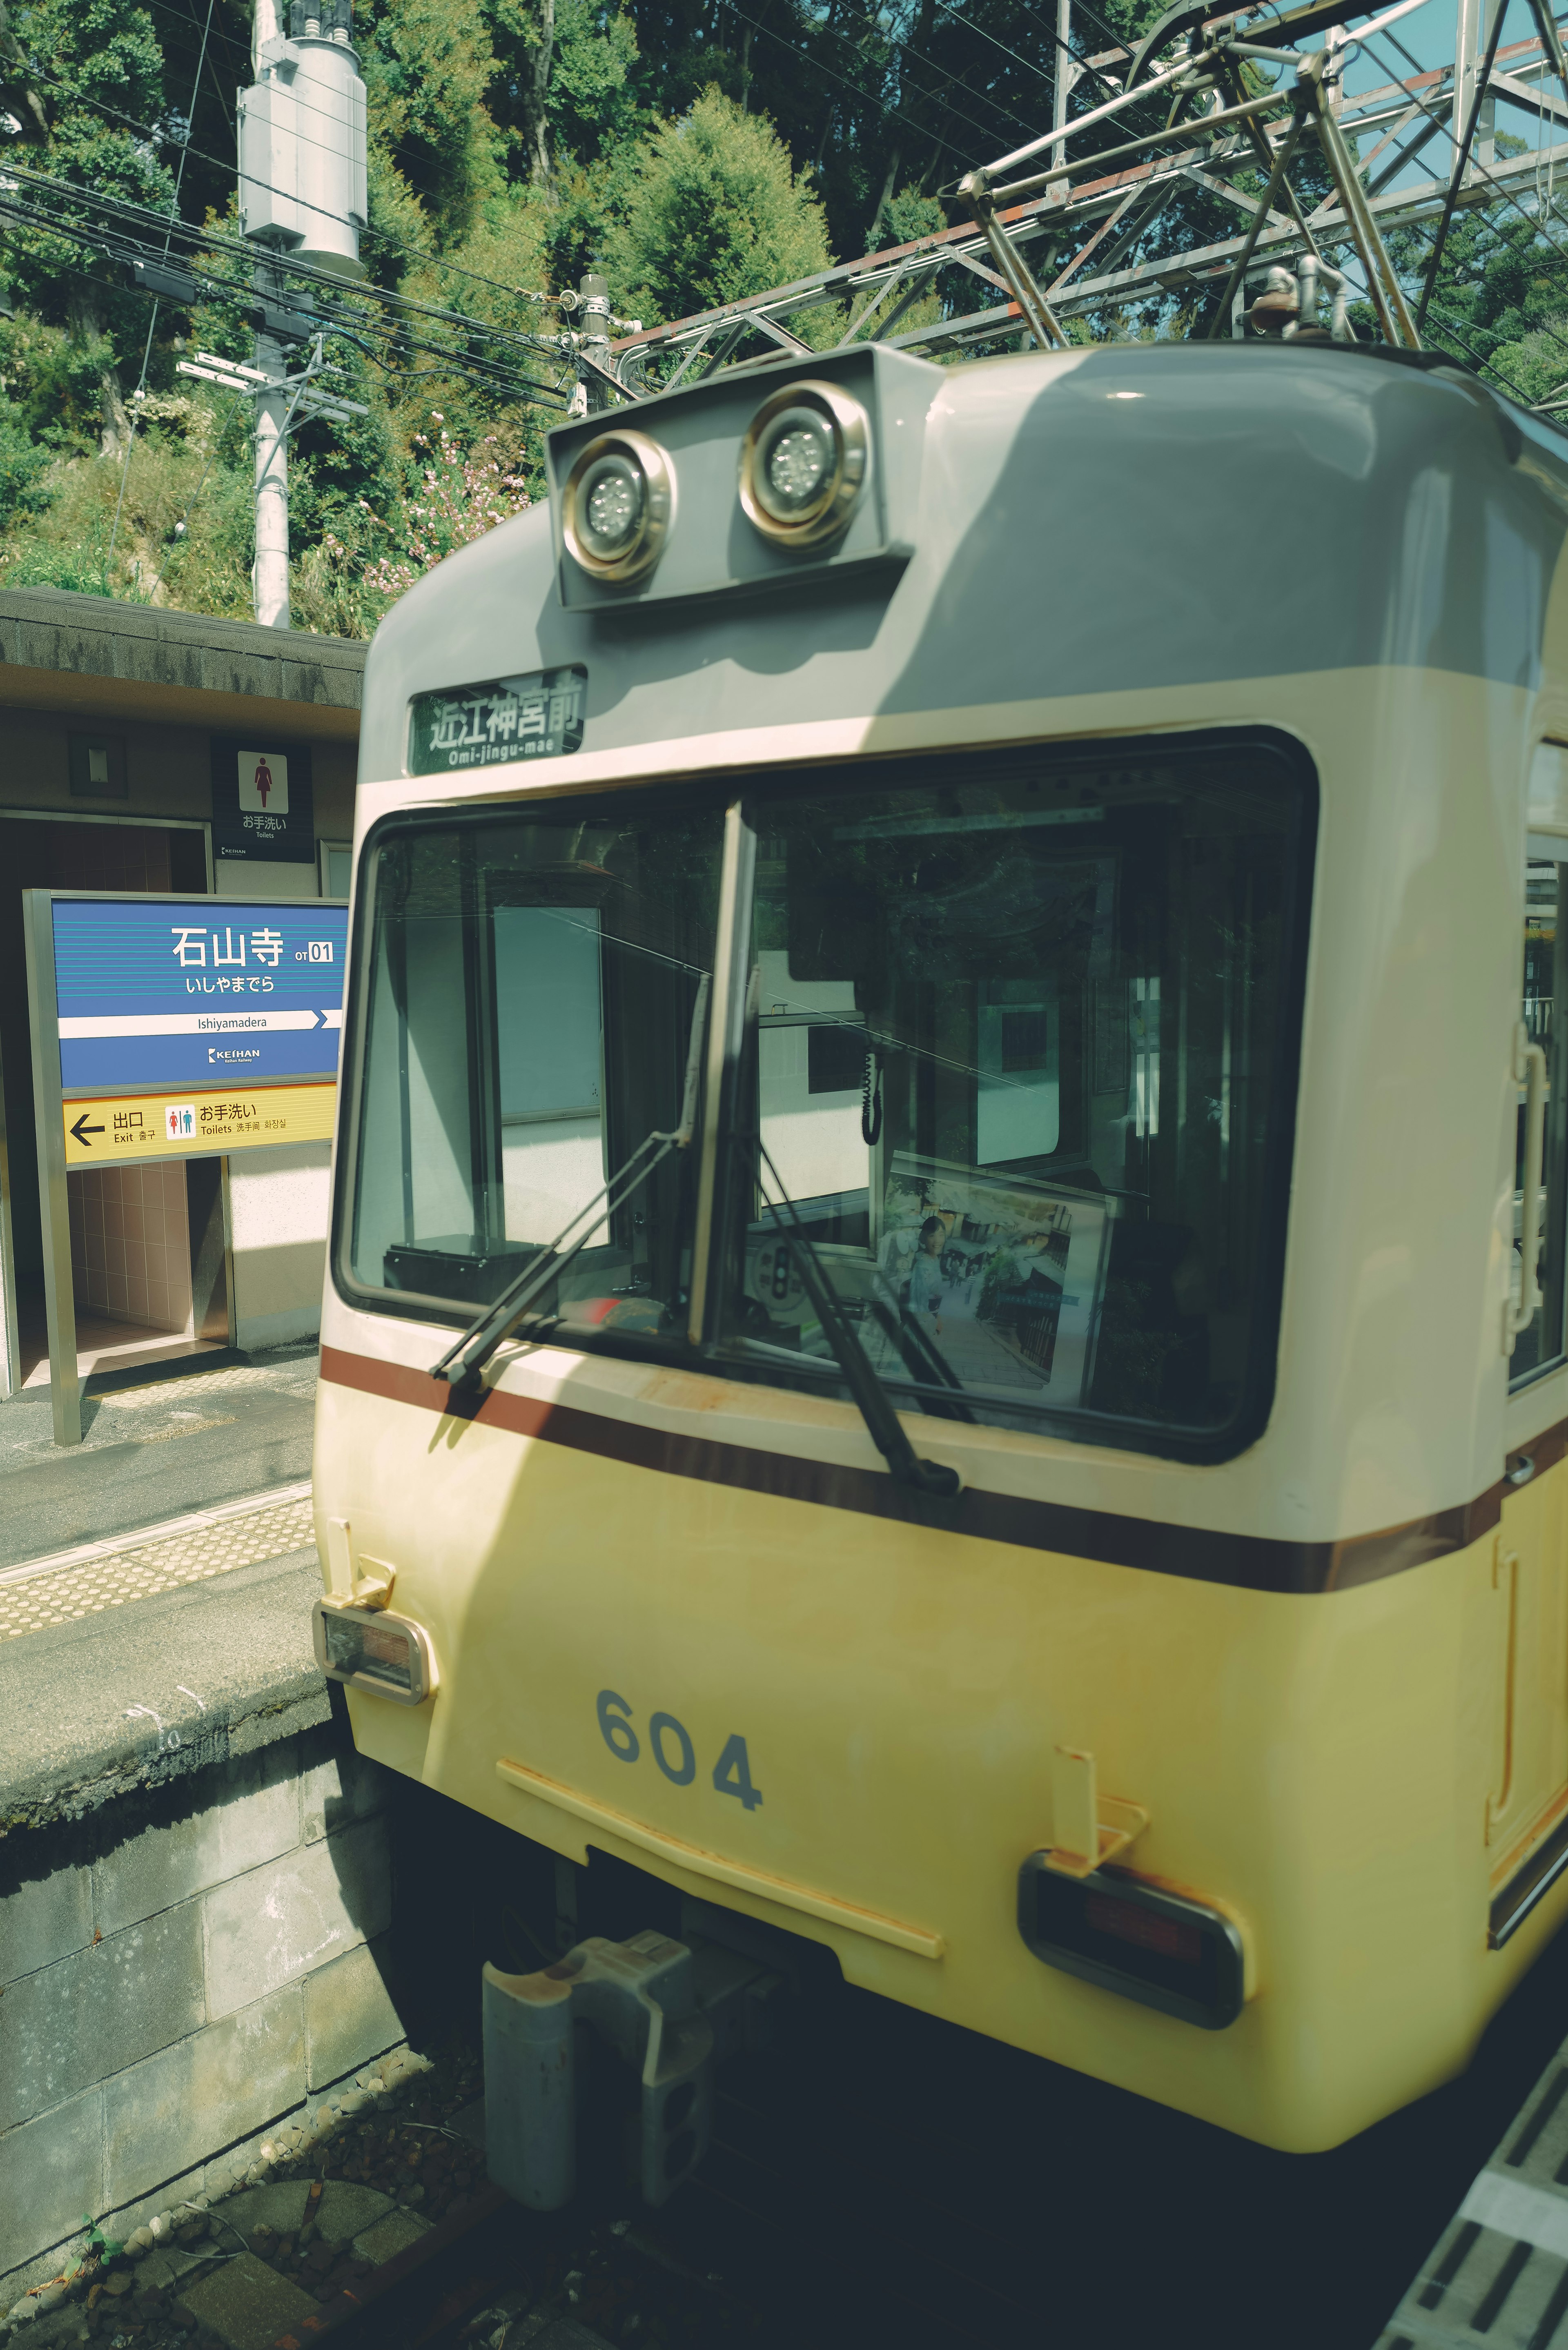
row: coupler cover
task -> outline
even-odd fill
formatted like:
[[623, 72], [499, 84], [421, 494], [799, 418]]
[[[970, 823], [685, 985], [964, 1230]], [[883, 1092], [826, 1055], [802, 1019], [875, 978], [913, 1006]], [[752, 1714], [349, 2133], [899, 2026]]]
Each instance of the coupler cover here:
[[662, 2205], [701, 2158], [711, 2132], [714, 2033], [709, 2020], [698, 2011], [692, 1951], [649, 1929], [621, 1944], [591, 1936], [550, 1967], [524, 1976], [503, 1973], [488, 1962], [483, 1968], [483, 2014], [488, 2170], [493, 2181], [530, 2210], [563, 2209], [575, 2192], [576, 2166], [576, 2026], [586, 2023], [640, 2076], [640, 2184], [647, 2204]]

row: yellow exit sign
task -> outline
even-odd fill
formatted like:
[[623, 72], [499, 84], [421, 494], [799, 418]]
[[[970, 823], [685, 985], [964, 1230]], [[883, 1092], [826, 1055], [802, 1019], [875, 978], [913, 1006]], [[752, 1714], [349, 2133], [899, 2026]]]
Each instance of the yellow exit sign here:
[[234, 1087], [67, 1101], [63, 1109], [67, 1166], [101, 1165], [132, 1159], [234, 1151], [249, 1147], [331, 1140], [337, 1089], [334, 1082], [267, 1087], [250, 1091]]

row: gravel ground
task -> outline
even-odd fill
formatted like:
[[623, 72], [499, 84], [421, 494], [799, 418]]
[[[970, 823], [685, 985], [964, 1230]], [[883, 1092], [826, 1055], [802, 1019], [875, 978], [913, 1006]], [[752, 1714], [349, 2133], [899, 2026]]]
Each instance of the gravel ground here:
[[699, 2275], [659, 2243], [656, 2220], [619, 2215], [591, 2192], [560, 2216], [538, 2217], [509, 2203], [492, 2210], [482, 2150], [472, 2137], [481, 2084], [477, 2058], [460, 2051], [427, 2063], [404, 2053], [266, 2142], [272, 2152], [231, 2194], [161, 2216], [122, 2248], [87, 2249], [67, 2273], [29, 2298], [35, 2314], [10, 2314], [16, 2350], [82, 2343], [111, 2350], [262, 2350], [299, 2342], [301, 2319], [350, 2315], [377, 2269], [441, 2222], [473, 2213], [477, 2225], [431, 2260], [429, 2276], [403, 2280], [355, 2329], [355, 2344], [420, 2342], [431, 2349], [537, 2350], [742, 2350], [763, 2338], [759, 2319], [727, 2294], [719, 2277]]

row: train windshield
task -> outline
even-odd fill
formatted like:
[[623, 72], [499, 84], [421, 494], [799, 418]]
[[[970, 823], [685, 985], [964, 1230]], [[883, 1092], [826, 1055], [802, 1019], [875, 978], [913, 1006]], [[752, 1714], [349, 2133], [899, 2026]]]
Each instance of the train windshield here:
[[1265, 1353], [1271, 1360], [1294, 1081], [1297, 848], [1306, 811], [1296, 771], [1270, 752], [1197, 750], [1157, 760], [1085, 764], [1026, 754], [941, 763], [932, 780], [892, 789], [811, 788], [753, 799], [756, 1150], [740, 1157], [729, 1287], [729, 1341], [776, 1377], [828, 1351], [769, 1198], [789, 1197], [878, 1372], [935, 1410], [1018, 1426], [1086, 1414], [1202, 1435], [1235, 1426]]
[[[658, 808], [645, 797], [605, 814], [545, 810], [524, 820], [421, 824], [391, 834], [375, 858], [373, 930], [349, 1268], [355, 1285], [447, 1307], [487, 1305], [582, 1212], [650, 1132], [679, 1124], [696, 991], [712, 963], [722, 811]], [[542, 1306], [580, 1323], [656, 1334], [673, 1326], [690, 1278], [691, 1152], [668, 1158], [630, 1201], [588, 1229], [588, 1243]]]
[[705, 1252], [708, 1344], [739, 1377], [846, 1391], [784, 1230], [788, 1200], [875, 1367], [902, 1406], [1021, 1428], [1062, 1425], [1101, 1441], [1234, 1443], [1271, 1384], [1293, 1116], [1311, 778], [1273, 744], [1229, 737], [1094, 760], [1033, 751], [929, 759], [719, 786], [705, 805], [629, 795], [534, 816], [409, 821], [378, 852], [348, 1270], [358, 1293], [484, 1304], [657, 1128], [677, 1123], [695, 990], [714, 960], [725, 802], [741, 791], [747, 852], [736, 861], [735, 934], [748, 983], [725, 1102], [711, 1216], [699, 1207], [695, 1150], [678, 1154], [591, 1238], [548, 1302], [565, 1343], [686, 1347], [693, 1249]]

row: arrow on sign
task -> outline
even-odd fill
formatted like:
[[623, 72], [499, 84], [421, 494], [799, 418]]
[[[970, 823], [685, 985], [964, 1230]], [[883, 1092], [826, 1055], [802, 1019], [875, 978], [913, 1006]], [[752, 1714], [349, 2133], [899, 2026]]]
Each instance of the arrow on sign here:
[[88, 1113], [83, 1112], [69, 1131], [83, 1148], [92, 1148], [88, 1136], [103, 1133], [106, 1129], [102, 1125], [87, 1126]]

